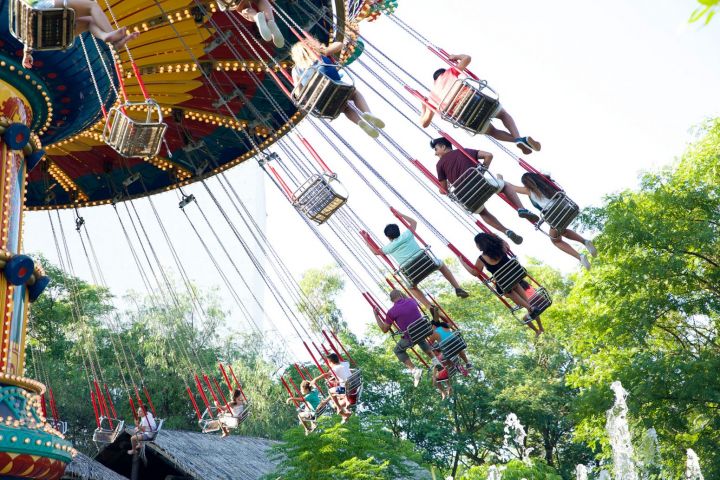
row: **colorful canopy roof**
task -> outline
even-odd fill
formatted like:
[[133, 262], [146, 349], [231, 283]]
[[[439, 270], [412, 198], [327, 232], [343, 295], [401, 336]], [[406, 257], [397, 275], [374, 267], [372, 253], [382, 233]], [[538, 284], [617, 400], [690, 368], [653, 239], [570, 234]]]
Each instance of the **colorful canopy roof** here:
[[[151, 97], [160, 104], [167, 125], [166, 144], [155, 158], [123, 158], [103, 143], [101, 136], [104, 120], [91, 75], [92, 68], [105, 109], [109, 109], [117, 100], [117, 82], [110, 49], [85, 33], [66, 51], [34, 52], [34, 69], [21, 73], [22, 45], [8, 31], [8, 0], [0, 0], [0, 77], [27, 95], [35, 114], [33, 125], [47, 151], [46, 160], [29, 174], [26, 205], [31, 209], [103, 204], [171, 189], [228, 168], [250, 157], [252, 144], [245, 132], [249, 133], [255, 143], [266, 147], [293, 126], [286, 120], [301, 115], [258, 58], [271, 55], [277, 63], [273, 70], [289, 69], [289, 49], [296, 37], [278, 16], [278, 23], [286, 39], [286, 46], [281, 49], [261, 40], [255, 26], [235, 13], [232, 20], [212, 2], [203, 0], [144, 0], [113, 0], [110, 5], [119, 24], [140, 32], [139, 38], [130, 44], [133, 57]], [[343, 26], [346, 6], [342, 0], [276, 0], [275, 4], [299, 25], [324, 41], [335, 30], [328, 20], [334, 17]], [[143, 101], [143, 95], [126, 52], [120, 52], [121, 69], [130, 102]], [[142, 178], [126, 186], [122, 183], [136, 173]], [[217, 89], [227, 100], [220, 100]], [[83, 43], [89, 59], [84, 58]]]

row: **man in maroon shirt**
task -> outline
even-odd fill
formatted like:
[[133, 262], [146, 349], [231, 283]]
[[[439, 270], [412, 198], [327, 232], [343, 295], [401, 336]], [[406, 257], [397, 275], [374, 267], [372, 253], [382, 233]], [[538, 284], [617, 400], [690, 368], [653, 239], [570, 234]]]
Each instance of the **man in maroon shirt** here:
[[[439, 160], [436, 166], [438, 178], [441, 185], [440, 193], [447, 194], [450, 186], [454, 185], [466, 171], [477, 167], [477, 163], [471, 160], [468, 155], [479, 161], [486, 170], [489, 166], [493, 157], [492, 153], [471, 149], [453, 149], [451, 142], [443, 137], [432, 140], [430, 144]], [[496, 177], [486, 177], [489, 182], [500, 188], [497, 194], [502, 193], [510, 201], [520, 217], [528, 219], [534, 223], [538, 221], [539, 217], [525, 208], [519, 198], [515, 190], [505, 185], [500, 176]], [[490, 226], [503, 233], [516, 244], [522, 243], [522, 237], [506, 227], [483, 206], [475, 212]]]
[[[423, 372], [421, 368], [416, 368], [406, 351], [413, 346], [408, 332], [408, 327], [423, 316], [416, 300], [407, 297], [400, 291], [396, 289], [390, 292], [390, 298], [394, 305], [389, 309], [385, 318], [382, 317], [380, 311], [375, 307], [374, 313], [377, 324], [383, 333], [387, 333], [393, 324], [404, 334], [398, 342], [393, 350], [398, 359], [409, 368], [414, 380], [414, 386], [418, 385]], [[433, 365], [439, 363], [426, 339], [423, 339], [416, 343], [426, 355]]]

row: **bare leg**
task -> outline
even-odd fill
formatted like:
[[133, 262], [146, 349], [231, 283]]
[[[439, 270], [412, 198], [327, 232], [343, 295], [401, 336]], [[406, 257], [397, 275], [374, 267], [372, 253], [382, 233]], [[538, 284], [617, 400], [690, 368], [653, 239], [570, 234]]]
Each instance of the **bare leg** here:
[[[68, 0], [67, 4], [69, 8], [74, 9], [77, 17], [83, 17], [90, 16], [100, 29], [106, 33], [109, 33], [115, 30], [110, 23], [107, 17], [98, 3], [90, 0]], [[54, 2], [56, 7], [61, 7], [63, 4], [63, 0], [55, 0]]]
[[247, 20], [255, 23], [258, 12], [258, 11], [253, 8], [249, 7], [248, 8], [242, 9], [240, 12], [241, 16]]
[[264, 13], [265, 17], [268, 22], [274, 22], [274, 16], [272, 6], [268, 0], [260, 0], [257, 2], [257, 6], [260, 11]]
[[361, 112], [365, 113], [370, 112], [369, 106], [363, 95], [356, 89], [351, 99], [355, 105]]
[[501, 192], [510, 202], [515, 209], [525, 208], [520, 199], [515, 189], [511, 187], [506, 183]]
[[490, 124], [485, 134], [496, 139], [503, 142], [507, 142], [514, 143], [516, 137], [514, 137], [509, 133], [503, 130], [499, 129]]
[[352, 107], [349, 103], [348, 103], [343, 111], [343, 112], [348, 119], [354, 123], [357, 124], [361, 121], [361, 119], [357, 112]]
[[415, 369], [415, 366], [412, 361], [409, 358], [402, 363], [407, 367], [412, 370]]
[[430, 308], [431, 304], [430, 302], [424, 294], [418, 287], [414, 286], [409, 289], [410, 292], [416, 300], [425, 306], [425, 307]]
[[566, 229], [562, 234], [562, 236], [571, 240], [583, 243], [587, 240], [586, 239], [573, 230]]
[[460, 287], [459, 283], [457, 281], [452, 273], [446, 265], [442, 265], [439, 270], [448, 281], [455, 289], [459, 289]]
[[513, 141], [520, 136], [519, 131], [512, 116], [503, 108], [496, 116], [496, 118], [500, 119], [503, 124], [511, 136]]
[[532, 309], [531, 305], [528, 302], [524, 292], [520, 286], [516, 285], [511, 291], [506, 293], [506, 296], [512, 300], [516, 304], [526, 309], [527, 309], [529, 313]]
[[580, 260], [580, 256], [578, 252], [571, 246], [560, 238], [554, 239], [556, 238], [551, 238], [552, 243], [559, 249], [565, 253], [573, 257], [578, 260]]
[[464, 350], [458, 354], [462, 361], [466, 364], [470, 363]]
[[480, 216], [488, 225], [504, 234], [508, 229], [493, 215], [485, 207], [479, 214]]

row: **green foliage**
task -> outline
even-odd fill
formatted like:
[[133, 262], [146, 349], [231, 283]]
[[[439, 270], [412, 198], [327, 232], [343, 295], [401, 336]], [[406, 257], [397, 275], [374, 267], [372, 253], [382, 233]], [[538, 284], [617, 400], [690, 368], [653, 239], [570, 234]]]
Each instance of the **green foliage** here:
[[717, 12], [720, 4], [720, 0], [697, 0], [700, 5], [693, 11], [689, 20], [691, 24], [692, 23], [702, 21], [706, 25], [709, 23]]
[[720, 344], [717, 337], [720, 306], [720, 174], [718, 163], [720, 148], [720, 120], [707, 124], [700, 132], [701, 136], [676, 165], [643, 176], [639, 191], [625, 191], [608, 197], [604, 206], [588, 213], [584, 223], [603, 232], [595, 241], [602, 254], [593, 265], [593, 270], [578, 280], [566, 303], [553, 307], [558, 326], [555, 331], [577, 360], [568, 378], [571, 385], [580, 389], [576, 438], [601, 447], [606, 458], [610, 452], [604, 437], [604, 411], [610, 406], [612, 395], [608, 387], [613, 380], [620, 380], [630, 393], [629, 404], [634, 430], [638, 433], [652, 426], [656, 428], [667, 466], [677, 475], [683, 468], [685, 448], [693, 447], [705, 463], [703, 472], [710, 478], [720, 476], [720, 464], [715, 447], [720, 439], [720, 418], [716, 407], [720, 401], [720, 391], [717, 387], [717, 371], [720, 366]]
[[382, 479], [417, 478], [412, 464], [408, 460], [416, 457], [409, 442], [399, 440], [386, 430], [378, 419], [371, 416], [363, 416], [363, 418], [353, 417], [344, 425], [334, 418], [324, 417], [320, 419], [318, 429], [307, 437], [299, 426], [290, 430], [284, 435], [284, 443], [274, 448], [281, 460], [277, 471], [266, 477], [270, 479], [282, 478], [284, 480], [319, 480], [352, 479], [359, 480]]
[[[562, 480], [562, 478], [555, 469], [540, 461], [535, 461], [527, 464], [519, 460], [513, 460], [499, 467], [501, 471], [503, 480]], [[488, 472], [489, 466], [484, 466], [480, 467], [473, 467], [458, 479], [460, 480], [485, 480], [488, 476]]]
[[[193, 295], [203, 308], [202, 321], [194, 312], [190, 296], [177, 294], [177, 305], [159, 308], [157, 300], [129, 294], [125, 302], [133, 307], [125, 312], [116, 311], [109, 292], [63, 273], [58, 267], [41, 260], [52, 284], [31, 307], [28, 331], [28, 373], [52, 387], [61, 419], [69, 422], [68, 438], [82, 451], [91, 452], [95, 449], [90, 441], [95, 421], [89, 394], [89, 380], [97, 376], [107, 385], [119, 417], [133, 423], [127, 393], [133, 393], [134, 383], [140, 388], [144, 385], [150, 393], [159, 418], [164, 418], [166, 428], [197, 430], [197, 419], [186, 391], [187, 385], [196, 390], [191, 376], [192, 372], [204, 372], [224, 384], [217, 366], [219, 362], [231, 364], [252, 405], [252, 414], [242, 426], [241, 434], [277, 438], [294, 423], [294, 416], [282, 403], [282, 387], [271, 378], [276, 368], [274, 360], [264, 354], [274, 351], [270, 342], [253, 335], [240, 335], [225, 328], [225, 314], [214, 292], [195, 291]], [[93, 353], [93, 366], [88, 359], [88, 351]]]
[[337, 305], [336, 300], [344, 286], [344, 280], [336, 267], [326, 266], [318, 269], [308, 269], [303, 275], [300, 282], [301, 289], [308, 300], [297, 306], [299, 310], [307, 314], [311, 321], [311, 327], [314, 331], [318, 332], [324, 328], [329, 328], [335, 331], [344, 330], [346, 325], [342, 317], [342, 313]]

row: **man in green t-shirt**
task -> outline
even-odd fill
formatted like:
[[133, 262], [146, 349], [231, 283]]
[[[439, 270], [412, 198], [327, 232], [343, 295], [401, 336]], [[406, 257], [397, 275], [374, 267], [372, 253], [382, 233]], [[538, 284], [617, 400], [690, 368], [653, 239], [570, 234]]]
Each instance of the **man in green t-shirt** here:
[[[414, 236], [418, 221], [406, 215], [400, 214], [401, 218], [408, 224], [408, 229], [402, 232], [397, 224], [389, 224], [384, 228], [384, 233], [390, 242], [380, 249], [376, 249], [372, 245], [368, 244], [376, 255], [381, 255], [386, 254], [392, 256], [398, 265], [401, 266], [421, 254], [423, 250], [417, 242]], [[461, 298], [466, 298], [470, 295], [464, 290], [463, 290], [448, 267], [439, 260], [438, 269], [455, 290], [456, 295]], [[409, 289], [413, 296], [420, 302], [429, 308], [432, 305], [421, 290], [416, 285], [412, 285]]]

